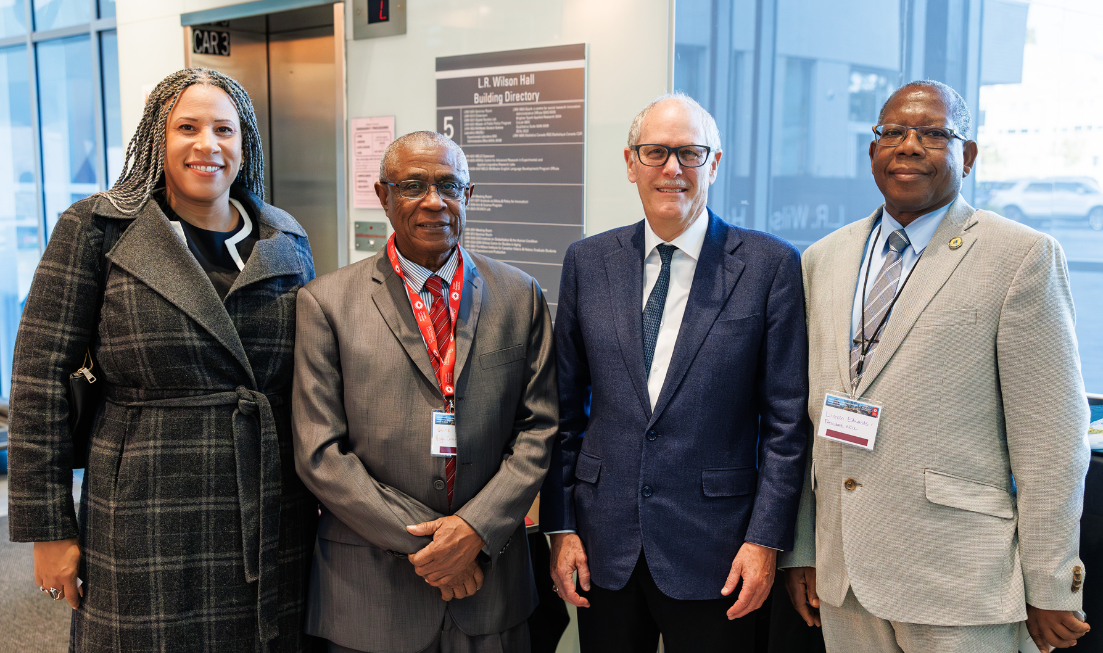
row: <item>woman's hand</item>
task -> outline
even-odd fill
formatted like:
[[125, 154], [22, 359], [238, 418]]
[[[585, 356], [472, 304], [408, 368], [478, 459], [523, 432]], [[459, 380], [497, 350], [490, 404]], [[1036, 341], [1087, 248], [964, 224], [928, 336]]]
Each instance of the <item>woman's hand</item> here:
[[60, 598], [65, 598], [73, 609], [78, 609], [83, 590], [77, 587], [77, 576], [81, 554], [76, 538], [62, 540], [38, 542], [34, 542], [34, 571], [35, 581], [40, 587], [48, 589], [53, 588], [61, 591]]

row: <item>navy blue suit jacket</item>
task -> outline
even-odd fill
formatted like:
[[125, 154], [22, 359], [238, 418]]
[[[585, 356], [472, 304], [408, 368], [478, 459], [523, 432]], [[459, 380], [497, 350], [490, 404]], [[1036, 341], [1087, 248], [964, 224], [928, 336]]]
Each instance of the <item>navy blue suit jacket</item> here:
[[642, 550], [660, 591], [674, 599], [717, 599], [740, 546], [747, 541], [778, 549], [791, 549], [798, 501], [802, 489], [806, 441], [807, 339], [799, 252], [772, 235], [730, 226], [709, 210], [707, 232], [665, 383], [652, 412], [643, 360], [642, 315], [645, 252], [643, 223], [612, 230], [572, 244], [565, 256], [555, 328], [559, 372], [560, 432], [553, 447], [551, 466], [541, 493], [541, 526], [544, 531], [577, 530], [585, 546], [593, 582], [606, 589], [624, 588]]

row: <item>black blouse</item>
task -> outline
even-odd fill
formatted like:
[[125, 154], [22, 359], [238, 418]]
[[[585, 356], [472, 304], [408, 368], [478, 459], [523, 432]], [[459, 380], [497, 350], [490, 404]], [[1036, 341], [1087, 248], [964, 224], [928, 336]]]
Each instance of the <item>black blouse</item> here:
[[221, 232], [208, 230], [197, 227], [184, 220], [172, 209], [163, 193], [155, 195], [161, 209], [177, 231], [183, 233], [188, 248], [209, 278], [220, 298], [224, 300], [247, 261], [258, 239], [258, 229], [255, 219], [248, 215], [246, 208], [235, 200], [230, 200], [238, 210], [239, 219], [235, 228], [229, 232]]

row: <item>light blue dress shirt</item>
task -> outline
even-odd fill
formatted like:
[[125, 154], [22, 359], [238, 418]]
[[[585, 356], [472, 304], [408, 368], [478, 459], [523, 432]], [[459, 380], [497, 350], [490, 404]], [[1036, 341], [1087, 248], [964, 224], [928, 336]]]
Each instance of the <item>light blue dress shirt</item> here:
[[[867, 240], [862, 265], [857, 279], [852, 310], [851, 337], [855, 336], [858, 332], [863, 304], [871, 290], [888, 254], [888, 236], [903, 226], [884, 209], [880, 223], [880, 228], [875, 224]], [[903, 253], [901, 274], [897, 289], [898, 292], [915, 266], [953, 202], [933, 212], [922, 216], [911, 222], [907, 227], [903, 227], [910, 243]], [[872, 264], [867, 282], [863, 295], [863, 281], [866, 277], [866, 269]]]

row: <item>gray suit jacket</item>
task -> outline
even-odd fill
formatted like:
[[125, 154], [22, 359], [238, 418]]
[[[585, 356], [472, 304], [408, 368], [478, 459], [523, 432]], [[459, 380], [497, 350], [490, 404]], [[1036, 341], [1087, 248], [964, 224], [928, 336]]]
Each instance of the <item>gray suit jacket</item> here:
[[[300, 476], [323, 504], [309, 597], [307, 632], [350, 648], [374, 651], [417, 651], [427, 646], [439, 631], [446, 609], [464, 633], [483, 634], [502, 632], [527, 618], [537, 603], [523, 520], [545, 476], [558, 419], [554, 348], [548, 308], [537, 282], [517, 269], [464, 250], [465, 282], [457, 323], [456, 404], [459, 453], [452, 512], [444, 486], [445, 459], [429, 456], [431, 411], [444, 403], [402, 282], [384, 253], [318, 278], [299, 291], [293, 405], [295, 456]], [[446, 603], [403, 555], [421, 550], [431, 540], [410, 535], [405, 526], [456, 513], [481, 535], [489, 553], [483, 588], [472, 597]]]
[[[1079, 609], [1082, 595], [1073, 589], [1074, 567], [1084, 567], [1078, 557], [1079, 525], [1089, 453], [1085, 440], [1088, 415], [1074, 331], [1074, 313], [1064, 253], [1054, 239], [992, 213], [974, 210], [960, 196], [951, 206], [903, 290], [858, 389], [859, 395], [884, 405], [873, 452], [815, 437], [810, 476], [802, 499], [796, 550], [781, 557], [780, 566], [816, 566], [819, 597], [830, 604], [841, 606], [849, 586], [863, 606], [878, 617], [912, 623], [946, 625], [1006, 623], [1025, 619], [1025, 603], [1048, 609]], [[809, 247], [803, 258], [809, 332], [809, 415], [817, 425], [826, 392], [848, 391], [851, 309], [866, 239], [881, 214], [881, 208], [868, 218], [847, 226]], [[843, 485], [848, 478], [859, 484], [848, 490]]]

